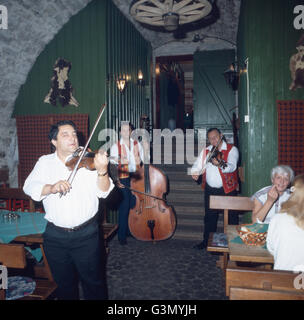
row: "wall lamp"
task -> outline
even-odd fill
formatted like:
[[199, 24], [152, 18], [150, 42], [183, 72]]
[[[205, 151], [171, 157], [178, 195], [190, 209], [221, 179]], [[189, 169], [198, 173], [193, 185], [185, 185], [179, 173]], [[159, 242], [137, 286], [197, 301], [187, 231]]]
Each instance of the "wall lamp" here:
[[127, 82], [131, 80], [131, 76], [123, 74], [122, 76], [120, 75], [116, 77], [116, 84], [118, 89], [122, 94], [126, 88], [127, 84]]
[[127, 81], [125, 77], [123, 76], [124, 77], [119, 77], [116, 81], [117, 87], [120, 92], [123, 93], [126, 87], [126, 85]]
[[145, 82], [143, 78], [143, 74], [141, 70], [138, 71], [137, 85], [140, 86], [145, 86]]
[[247, 67], [245, 62], [242, 68], [238, 63], [239, 62], [233, 62], [230, 66], [223, 74], [227, 83], [233, 91], [237, 91], [239, 86], [239, 84], [240, 74], [248, 72], [247, 71]]

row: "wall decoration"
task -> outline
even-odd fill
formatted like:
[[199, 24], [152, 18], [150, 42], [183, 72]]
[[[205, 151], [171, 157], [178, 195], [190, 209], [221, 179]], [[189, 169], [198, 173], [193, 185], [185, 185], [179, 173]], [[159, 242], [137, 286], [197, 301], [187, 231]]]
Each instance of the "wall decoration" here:
[[303, 33], [299, 40], [296, 48], [299, 52], [291, 56], [290, 61], [290, 67], [292, 82], [289, 88], [289, 89], [294, 91], [298, 88], [304, 88], [304, 35]]
[[72, 94], [73, 89], [71, 84], [68, 78], [68, 75], [71, 69], [71, 63], [63, 58], [58, 58], [55, 63], [53, 70], [53, 76], [51, 79], [51, 88], [48, 94], [44, 100], [45, 103], [49, 103], [56, 106], [57, 98], [62, 106], [63, 107], [67, 105], [73, 105], [77, 107], [79, 106], [79, 104]]

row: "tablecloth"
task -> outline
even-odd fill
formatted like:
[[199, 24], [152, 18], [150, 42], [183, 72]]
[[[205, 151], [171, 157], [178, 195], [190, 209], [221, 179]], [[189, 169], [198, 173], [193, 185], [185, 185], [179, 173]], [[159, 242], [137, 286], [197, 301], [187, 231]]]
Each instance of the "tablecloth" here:
[[[12, 220], [8, 221], [8, 220], [4, 218], [4, 215], [11, 212], [6, 210], [0, 210], [0, 242], [5, 243], [9, 243], [18, 236], [22, 236], [32, 234], [39, 234], [44, 232], [46, 227], [47, 221], [44, 217], [45, 215], [44, 213], [36, 212], [20, 212], [18, 211], [10, 213], [16, 213], [21, 217], [16, 220]], [[27, 247], [27, 248], [36, 259], [40, 262], [42, 255], [40, 248], [33, 250]]]

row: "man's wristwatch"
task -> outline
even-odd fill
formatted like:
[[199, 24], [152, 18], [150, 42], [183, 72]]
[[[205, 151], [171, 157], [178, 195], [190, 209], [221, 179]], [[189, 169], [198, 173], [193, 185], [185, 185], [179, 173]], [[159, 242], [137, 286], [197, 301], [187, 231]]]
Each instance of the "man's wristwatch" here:
[[98, 171], [98, 176], [101, 176], [102, 177], [107, 175], [108, 173], [108, 171], [107, 171], [103, 173], [99, 173]]

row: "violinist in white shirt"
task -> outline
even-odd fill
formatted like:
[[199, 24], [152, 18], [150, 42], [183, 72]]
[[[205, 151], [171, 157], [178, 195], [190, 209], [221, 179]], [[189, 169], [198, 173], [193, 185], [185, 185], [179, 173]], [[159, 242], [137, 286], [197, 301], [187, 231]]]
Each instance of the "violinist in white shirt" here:
[[51, 127], [49, 139], [56, 152], [40, 157], [31, 173], [27, 178], [24, 185], [24, 192], [37, 202], [42, 200], [46, 214], [45, 217], [48, 222], [43, 236], [44, 240], [44, 248], [49, 265], [55, 281], [58, 285], [57, 294], [59, 299], [72, 300], [79, 299], [78, 284], [78, 277], [81, 282], [85, 299], [107, 299], [107, 290], [105, 278], [105, 258], [102, 254], [104, 249], [101, 245], [97, 213], [99, 204], [99, 198], [106, 198], [114, 187], [112, 180], [108, 177], [108, 159], [106, 154], [97, 153], [94, 159], [95, 170], [91, 171], [83, 167], [78, 170], [71, 186], [67, 180], [71, 172], [65, 164], [67, 160], [71, 157], [78, 147], [77, 129], [73, 121], [61, 121]]
[[[233, 196], [237, 195], [238, 186], [237, 165], [239, 157], [239, 153], [237, 148], [231, 144], [228, 144], [221, 132], [218, 128], [210, 128], [207, 132], [207, 137], [210, 144], [207, 148], [203, 149], [191, 169], [192, 178], [196, 181], [198, 180], [200, 175], [202, 175], [202, 187], [204, 191], [205, 216], [204, 217], [204, 234], [203, 241], [193, 247], [197, 249], [204, 249], [207, 247], [209, 234], [211, 232], [216, 232], [218, 216], [218, 211], [209, 208], [209, 201], [210, 195], [222, 195]], [[238, 224], [238, 215], [234, 213], [229, 213], [229, 224]], [[208, 157], [208, 154], [214, 152], [218, 153], [218, 157]]]

